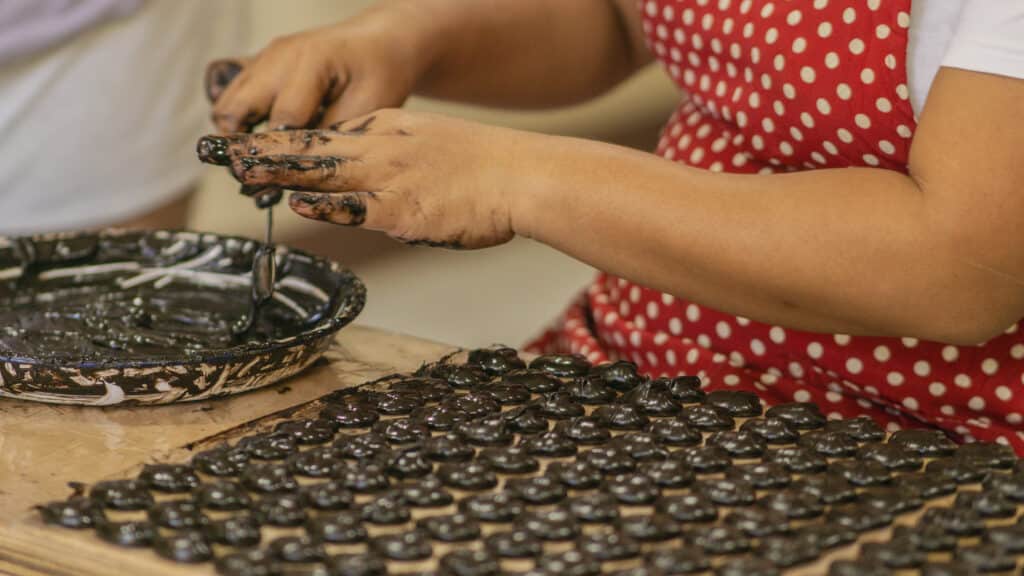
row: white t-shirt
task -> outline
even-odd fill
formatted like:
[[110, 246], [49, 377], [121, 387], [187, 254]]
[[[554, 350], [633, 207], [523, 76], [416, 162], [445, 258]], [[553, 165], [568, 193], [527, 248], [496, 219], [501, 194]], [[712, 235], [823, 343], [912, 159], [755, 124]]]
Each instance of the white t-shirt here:
[[951, 67], [1017, 78], [1024, 78], [1024, 0], [913, 0], [911, 5], [908, 52], [908, 77], [911, 105], [918, 115], [923, 108], [928, 91], [940, 66]]
[[197, 184], [203, 168], [194, 155], [197, 138], [210, 130], [208, 105], [203, 90], [203, 73], [211, 59], [245, 53], [246, 2], [235, 0], [171, 0], [144, 2], [135, 13], [106, 21], [46, 49], [0, 66], [0, 217], [0, 236], [105, 226], [138, 216], [169, 203]]
[[56, 45], [106, 21], [129, 16], [140, 8], [143, 0], [4, 0], [0, 5], [0, 64], [6, 64]]

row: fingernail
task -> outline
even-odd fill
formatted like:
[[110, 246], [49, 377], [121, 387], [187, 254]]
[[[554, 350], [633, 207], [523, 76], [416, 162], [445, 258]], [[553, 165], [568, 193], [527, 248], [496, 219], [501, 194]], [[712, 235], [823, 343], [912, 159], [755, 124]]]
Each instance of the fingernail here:
[[208, 98], [214, 102], [224, 90], [238, 74], [242, 71], [243, 67], [239, 62], [231, 60], [222, 60], [210, 64], [206, 77], [206, 90]]
[[224, 63], [216, 69], [214, 76], [214, 83], [221, 88], [226, 87], [241, 72], [243, 68], [241, 64], [234, 61]]
[[198, 141], [196, 150], [200, 160], [205, 163], [223, 166], [230, 165], [231, 160], [228, 154], [229, 140], [225, 137], [209, 135], [203, 137]]

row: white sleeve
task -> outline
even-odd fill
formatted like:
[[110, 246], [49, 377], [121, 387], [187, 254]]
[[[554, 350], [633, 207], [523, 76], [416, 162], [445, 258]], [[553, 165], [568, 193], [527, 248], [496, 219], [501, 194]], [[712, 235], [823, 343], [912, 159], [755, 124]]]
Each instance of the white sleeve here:
[[1024, 79], [1024, 0], [966, 0], [963, 5], [958, 26], [942, 62], [943, 66]]

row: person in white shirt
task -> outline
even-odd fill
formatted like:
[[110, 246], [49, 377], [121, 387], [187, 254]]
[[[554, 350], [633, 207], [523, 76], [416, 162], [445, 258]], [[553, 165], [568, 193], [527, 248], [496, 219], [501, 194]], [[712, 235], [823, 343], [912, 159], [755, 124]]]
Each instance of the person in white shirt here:
[[210, 2], [203, 0], [5, 0], [0, 3], [0, 132], [3, 136], [0, 158], [0, 235], [16, 235], [118, 226], [179, 229], [185, 225], [190, 199], [202, 172], [194, 159], [194, 140], [208, 125], [208, 110], [200, 72], [208, 61], [221, 55], [235, 53], [244, 48], [246, 3], [229, 0]]

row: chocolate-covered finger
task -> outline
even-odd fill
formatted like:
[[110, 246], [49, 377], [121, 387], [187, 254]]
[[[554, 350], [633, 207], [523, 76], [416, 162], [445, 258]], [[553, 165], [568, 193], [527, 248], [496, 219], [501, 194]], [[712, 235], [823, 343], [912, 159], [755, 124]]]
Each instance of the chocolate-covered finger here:
[[249, 156], [237, 156], [231, 162], [232, 173], [239, 182], [251, 186], [275, 186], [292, 190], [331, 191], [351, 190], [356, 183], [351, 170], [347, 166], [347, 159], [336, 156], [285, 155]]
[[335, 194], [323, 193], [295, 192], [290, 195], [288, 202], [291, 209], [298, 214], [304, 217], [349, 226], [362, 226], [366, 221], [368, 209], [366, 199], [371, 196], [367, 193], [353, 192]]
[[244, 65], [241, 59], [228, 58], [230, 59], [221, 59], [210, 62], [207, 67], [204, 79], [205, 89], [208, 98], [211, 103], [216, 101], [238, 74], [243, 70]]
[[215, 165], [226, 166], [230, 165], [232, 156], [237, 155], [239, 146], [243, 147], [247, 144], [249, 136], [244, 134], [231, 134], [226, 136], [210, 135], [201, 137], [197, 143], [196, 149], [197, 155], [202, 162]]
[[219, 131], [227, 133], [247, 132], [266, 119], [276, 96], [276, 88], [267, 77], [254, 75], [251, 66], [243, 69], [218, 98], [213, 106], [212, 120]]
[[[329, 130], [284, 130], [246, 134], [210, 135], [202, 137], [197, 145], [197, 152], [201, 160], [210, 164], [228, 165], [232, 158], [240, 156], [298, 154], [310, 156], [331, 155], [337, 148], [344, 135]], [[356, 153], [357, 147], [350, 141], [347, 145]]]

